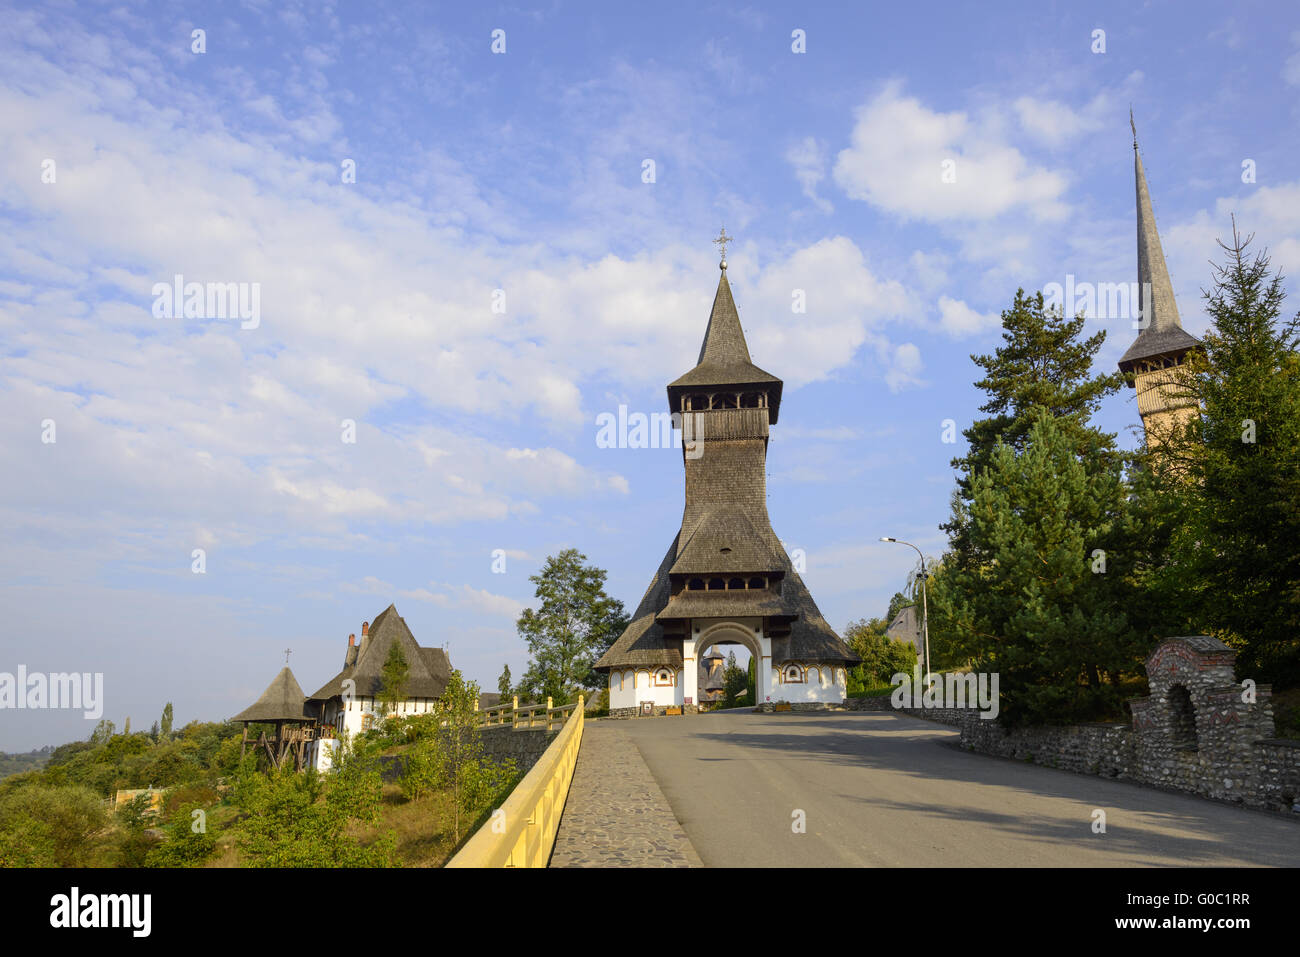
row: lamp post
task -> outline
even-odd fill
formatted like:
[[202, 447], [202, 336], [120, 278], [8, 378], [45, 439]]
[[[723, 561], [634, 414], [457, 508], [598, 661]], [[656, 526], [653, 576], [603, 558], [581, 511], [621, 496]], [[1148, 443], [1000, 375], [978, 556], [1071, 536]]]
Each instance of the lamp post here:
[[925, 684], [927, 689], [929, 688], [931, 669], [931, 664], [928, 635], [928, 607], [925, 558], [922, 552], [913, 544], [890, 537], [881, 537], [880, 541], [885, 542], [903, 544], [913, 548], [920, 558], [923, 602], [922, 630], [924, 641], [925, 677]]

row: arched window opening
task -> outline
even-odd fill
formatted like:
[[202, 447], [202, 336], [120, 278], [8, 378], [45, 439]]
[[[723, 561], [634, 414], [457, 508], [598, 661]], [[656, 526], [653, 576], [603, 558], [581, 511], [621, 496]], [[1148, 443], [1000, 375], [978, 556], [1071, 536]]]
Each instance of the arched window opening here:
[[687, 588], [690, 590], [705, 590], [705, 581], [701, 578], [693, 578], [689, 580]]
[[766, 586], [766, 580], [762, 577], [753, 577], [749, 579], [748, 586], [751, 589], [764, 589]]
[[1173, 746], [1178, 749], [1193, 751], [1198, 750], [1198, 745], [1195, 721], [1195, 710], [1189, 692], [1184, 685], [1175, 685], [1169, 688], [1166, 699], [1170, 710], [1171, 725], [1170, 729]]
[[708, 586], [709, 590], [725, 590], [725, 583], [723, 579], [719, 578], [714, 578], [709, 580]]
[[745, 581], [740, 578], [734, 578], [729, 580], [728, 584], [728, 588], [732, 590], [743, 590], [745, 587]]

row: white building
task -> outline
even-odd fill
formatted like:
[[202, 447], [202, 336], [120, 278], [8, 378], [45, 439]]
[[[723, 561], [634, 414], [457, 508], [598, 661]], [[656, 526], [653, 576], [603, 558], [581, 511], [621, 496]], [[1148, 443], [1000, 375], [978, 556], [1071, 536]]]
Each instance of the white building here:
[[409, 667], [405, 699], [398, 704], [395, 715], [414, 715], [430, 712], [445, 689], [451, 673], [449, 657], [445, 649], [420, 647], [392, 604], [369, 624], [363, 623], [360, 642], [349, 636], [343, 669], [307, 699], [307, 708], [318, 719], [315, 739], [308, 747], [308, 764], [320, 770], [328, 769], [340, 733], [354, 736], [374, 726], [383, 716], [378, 698], [383, 688], [382, 672], [393, 644], [400, 647]]

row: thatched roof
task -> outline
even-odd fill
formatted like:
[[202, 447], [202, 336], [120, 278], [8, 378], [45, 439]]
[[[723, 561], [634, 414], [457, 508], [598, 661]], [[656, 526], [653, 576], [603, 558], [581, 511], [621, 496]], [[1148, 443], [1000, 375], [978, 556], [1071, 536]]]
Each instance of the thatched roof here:
[[361, 646], [354, 652], [349, 650], [344, 669], [311, 696], [314, 701], [342, 695], [344, 681], [350, 678], [356, 683], [353, 693], [358, 696], [374, 697], [381, 693], [383, 687], [382, 672], [391, 647], [395, 644], [401, 648], [409, 667], [406, 691], [407, 698], [440, 698], [450, 676], [451, 668], [448, 655], [443, 648], [427, 648], [419, 646], [406, 624], [397, 612], [393, 604], [372, 621], [368, 636], [363, 637]]
[[305, 695], [290, 669], [287, 665], [279, 672], [256, 702], [236, 715], [232, 720], [239, 722], [312, 721], [313, 715], [307, 706]]

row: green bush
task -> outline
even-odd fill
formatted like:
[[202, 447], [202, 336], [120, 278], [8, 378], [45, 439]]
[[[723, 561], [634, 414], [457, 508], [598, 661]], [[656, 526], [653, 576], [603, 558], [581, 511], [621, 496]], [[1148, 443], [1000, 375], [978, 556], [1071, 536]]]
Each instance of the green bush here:
[[193, 812], [205, 810], [199, 803], [187, 802], [178, 807], [165, 826], [166, 837], [163, 842], [152, 849], [147, 855], [146, 864], [150, 867], [197, 867], [207, 861], [216, 852], [216, 838], [207, 830], [206, 813], [197, 815]]
[[863, 660], [861, 664], [852, 669], [849, 680], [850, 688], [854, 685], [872, 687], [890, 684], [894, 674], [901, 672], [911, 675], [916, 664], [917, 657], [915, 648], [910, 642], [889, 638], [883, 634], [861, 631], [851, 637], [850, 646]]
[[0, 797], [0, 865], [14, 867], [66, 867], [87, 866], [96, 848], [96, 838], [110, 821], [105, 801], [88, 788], [79, 786], [59, 787], [35, 784], [13, 790]]

